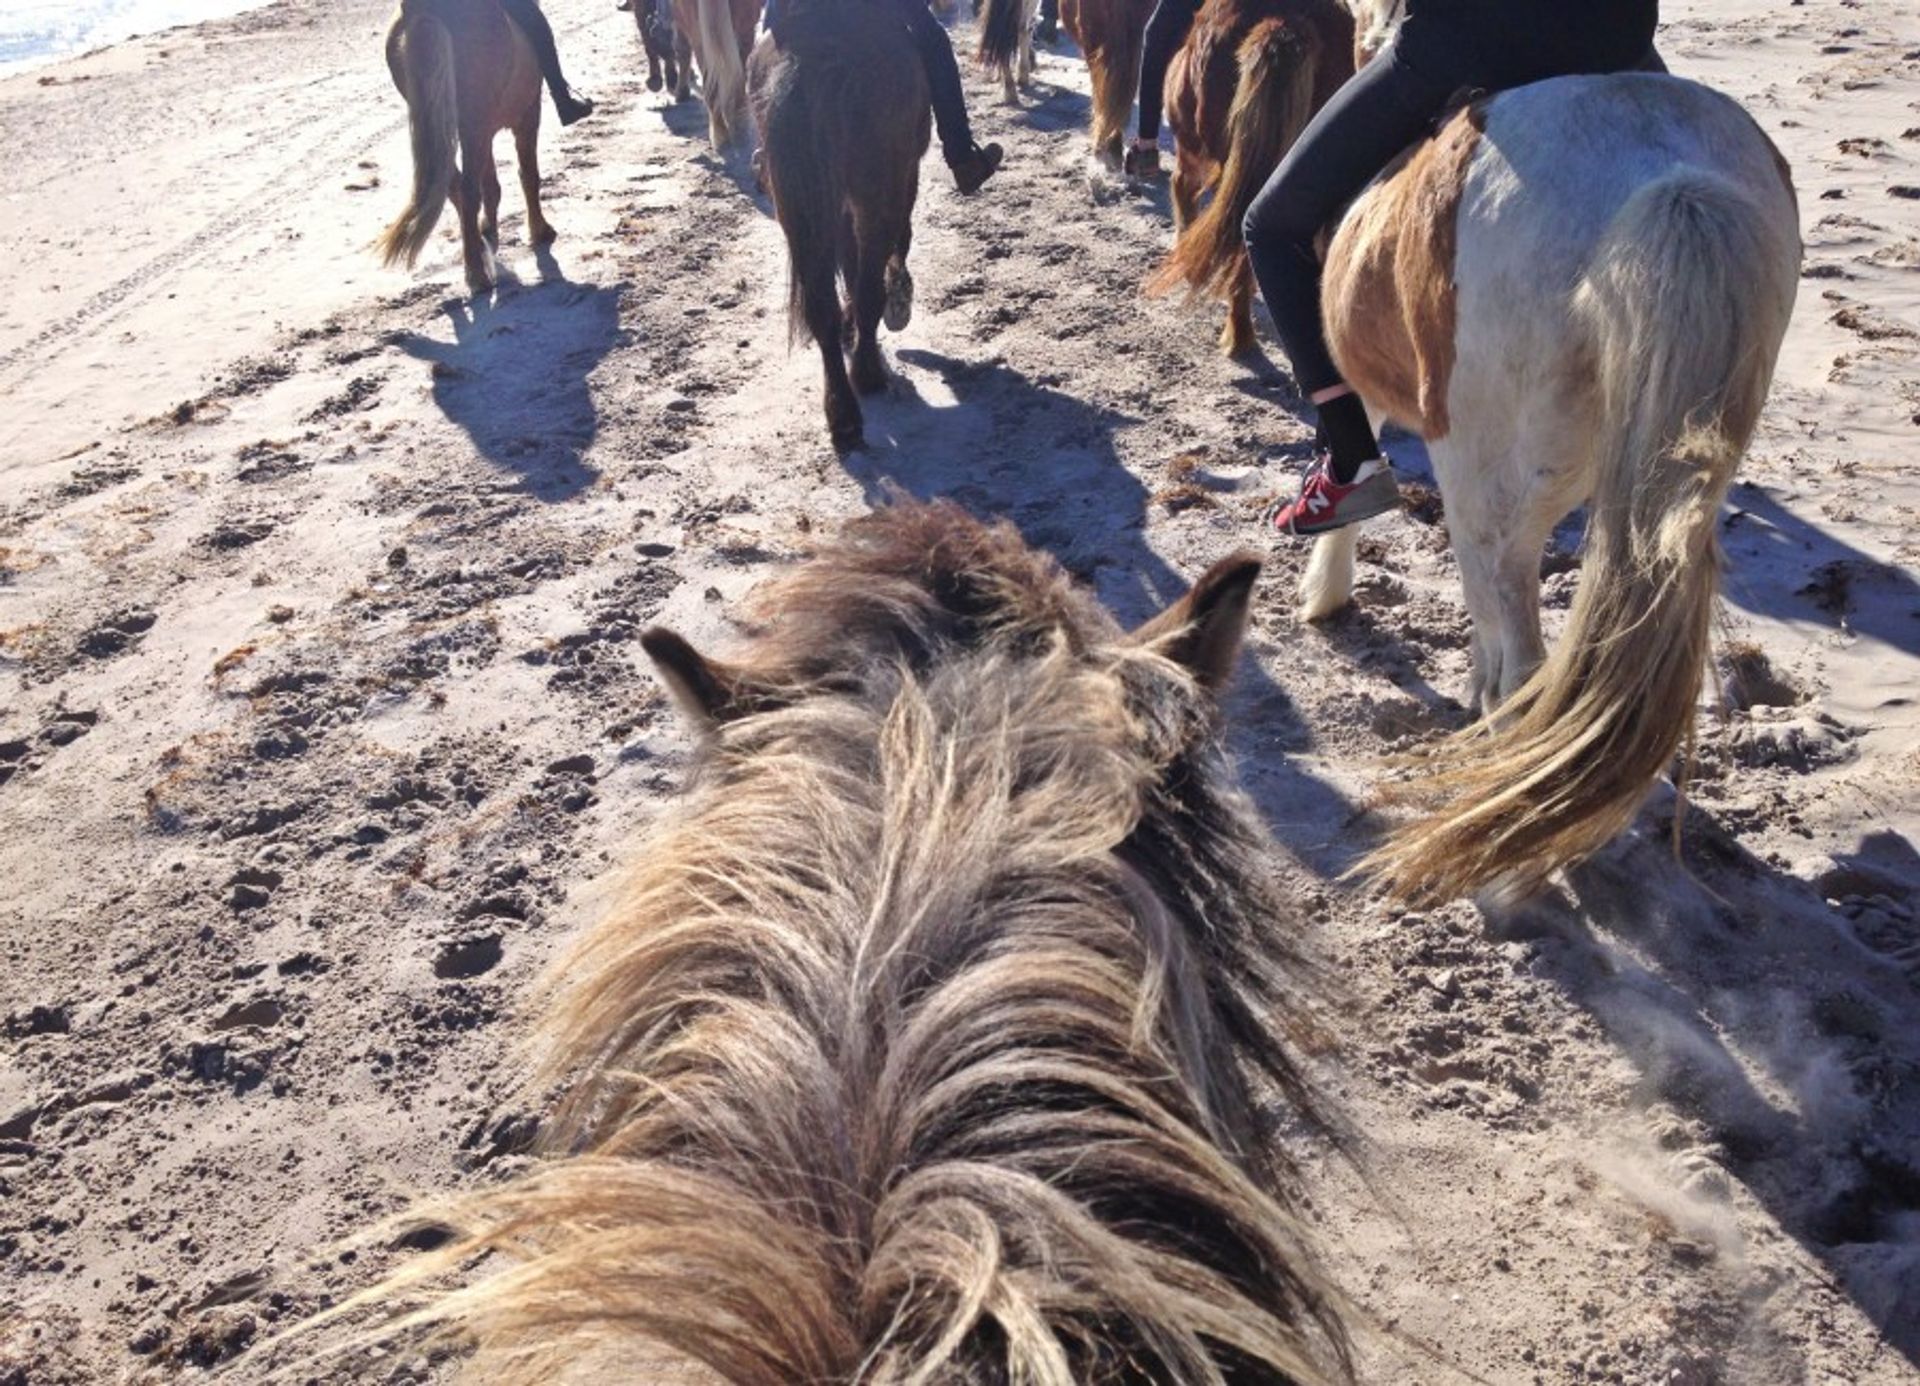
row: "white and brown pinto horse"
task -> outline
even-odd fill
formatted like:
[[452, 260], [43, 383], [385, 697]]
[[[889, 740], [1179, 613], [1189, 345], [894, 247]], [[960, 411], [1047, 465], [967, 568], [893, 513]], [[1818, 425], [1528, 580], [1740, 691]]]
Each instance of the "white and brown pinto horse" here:
[[[1366, 865], [1405, 898], [1464, 897], [1496, 883], [1521, 894], [1604, 845], [1630, 824], [1648, 789], [1690, 737], [1709, 646], [1718, 575], [1716, 512], [1756, 427], [1795, 298], [1802, 246], [1790, 169], [1751, 117], [1731, 99], [1674, 76], [1639, 73], [1549, 80], [1473, 103], [1373, 184], [1339, 222], [1326, 260], [1325, 317], [1335, 362], [1374, 410], [1425, 438], [1443, 496], [1473, 629], [1472, 697], [1493, 719], [1440, 745], [1420, 794], [1437, 808], [1394, 834]], [[1566, 630], [1548, 657], [1539, 616], [1539, 562], [1552, 527], [1582, 503], [1591, 507], [1582, 576]], [[1352, 598], [1356, 538], [1351, 528], [1320, 538], [1301, 589], [1307, 618], [1327, 617]], [[1395, 0], [1351, 0], [1364, 55], [1391, 33]]]

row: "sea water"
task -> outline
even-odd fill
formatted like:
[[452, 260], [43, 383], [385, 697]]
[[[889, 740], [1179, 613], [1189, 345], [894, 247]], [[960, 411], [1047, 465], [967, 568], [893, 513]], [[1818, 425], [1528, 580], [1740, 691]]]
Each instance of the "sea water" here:
[[74, 53], [84, 52], [132, 37], [180, 25], [229, 15], [263, 4], [268, 0], [0, 0], [0, 74], [14, 72]]

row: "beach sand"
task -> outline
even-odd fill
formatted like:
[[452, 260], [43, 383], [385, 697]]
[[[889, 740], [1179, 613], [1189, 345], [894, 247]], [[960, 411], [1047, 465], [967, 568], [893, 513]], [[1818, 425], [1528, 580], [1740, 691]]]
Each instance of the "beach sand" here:
[[[450, 229], [413, 274], [379, 268], [368, 245], [405, 200], [406, 120], [380, 58], [385, 0], [282, 0], [238, 17], [151, 37], [0, 82], [7, 293], [0, 301], [0, 1254], [0, 1383], [259, 1379], [264, 1340], [407, 1255], [339, 1241], [409, 1200], [514, 1169], [537, 1113], [517, 1086], [515, 1002], [584, 924], [685, 771], [689, 747], [635, 641], [655, 621], [723, 649], [747, 595], [818, 532], [898, 489], [1009, 517], [1133, 621], [1236, 545], [1308, 447], [1284, 373], [1215, 355], [1215, 314], [1140, 297], [1137, 285], [1171, 237], [1164, 194], [1088, 195], [1083, 67], [1059, 52], [1020, 111], [968, 77], [981, 134], [1008, 146], [1006, 171], [970, 201], [928, 160], [915, 242], [918, 316], [887, 348], [900, 382], [869, 414], [869, 450], [842, 463], [825, 444], [814, 352], [788, 349], [778, 228], [706, 145], [704, 117], [647, 93], [631, 20], [600, 0], [550, 0], [568, 67], [602, 114], [543, 140], [554, 253], [529, 254], [510, 175], [502, 247], [516, 280], [484, 304], [466, 299]], [[1655, 794], [1638, 830], [1527, 913], [1487, 918], [1467, 903], [1409, 916], [1339, 879], [1376, 832], [1381, 755], [1465, 722], [1466, 620], [1436, 506], [1368, 527], [1357, 610], [1309, 629], [1290, 610], [1305, 551], [1275, 551], [1230, 709], [1235, 749], [1345, 993], [1323, 1078], [1365, 1139], [1369, 1183], [1320, 1151], [1301, 1151], [1330, 1261], [1367, 1316], [1367, 1382], [1890, 1383], [1920, 1380], [1920, 158], [1920, 20], [1909, 7], [1834, 0], [1668, 0], [1670, 63], [1743, 99], [1793, 163], [1807, 232], [1807, 278], [1768, 416], [1723, 517], [1733, 704], [1702, 718], [1682, 870], [1668, 852], [1674, 793]], [[333, 1382], [441, 1381], [455, 1364], [409, 1351], [315, 1374]], [[1547, 559], [1548, 620], [1560, 621], [1578, 573], [1574, 529]]]

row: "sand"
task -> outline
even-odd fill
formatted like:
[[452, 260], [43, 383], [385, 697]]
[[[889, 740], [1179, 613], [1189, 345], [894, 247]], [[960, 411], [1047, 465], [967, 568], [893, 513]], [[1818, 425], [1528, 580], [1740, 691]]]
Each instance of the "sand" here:
[[[1307, 447], [1284, 372], [1215, 355], [1217, 317], [1136, 291], [1170, 234], [1164, 192], [1088, 191], [1084, 71], [1063, 45], [1019, 111], [969, 76], [978, 124], [1010, 150], [1004, 175], [968, 201], [928, 162], [915, 247], [919, 315], [888, 347], [898, 387], [869, 411], [870, 450], [841, 462], [825, 444], [814, 354], [787, 348], [778, 229], [704, 142], [705, 119], [645, 92], [632, 22], [600, 0], [550, 0], [568, 64], [603, 114], [544, 140], [555, 251], [529, 254], [511, 177], [502, 243], [515, 280], [488, 303], [467, 301], [450, 232], [412, 274], [378, 268], [367, 248], [405, 196], [404, 114], [379, 58], [385, 0], [282, 0], [241, 16], [150, 37], [0, 82], [5, 243], [14, 267], [0, 313], [0, 1383], [259, 1379], [261, 1341], [407, 1254], [338, 1240], [409, 1199], [511, 1170], [536, 1114], [516, 1088], [514, 1003], [580, 927], [685, 770], [689, 747], [635, 643], [656, 620], [723, 647], [743, 597], [823, 528], [898, 489], [1009, 517], [1135, 620], [1234, 545]], [[1371, 1179], [1303, 1150], [1331, 1261], [1373, 1321], [1363, 1375], [1374, 1382], [1886, 1383], [1920, 1381], [1920, 479], [1920, 17], [1893, 3], [1669, 0], [1669, 60], [1744, 99], [1794, 163], [1808, 237], [1807, 279], [1770, 411], [1726, 510], [1728, 705], [1703, 714], [1683, 871], [1665, 847], [1676, 799], [1656, 793], [1638, 831], [1525, 914], [1399, 913], [1338, 877], [1379, 826], [1369, 807], [1384, 753], [1465, 721], [1465, 616], [1435, 506], [1368, 528], [1358, 610], [1317, 629], [1291, 615], [1303, 552], [1276, 550], [1231, 708], [1235, 749], [1348, 996], [1323, 1076], [1365, 1137]], [[453, 1365], [404, 1352], [328, 1380], [440, 1381]], [[1573, 528], [1547, 559], [1549, 619], [1559, 621], [1578, 573]]]

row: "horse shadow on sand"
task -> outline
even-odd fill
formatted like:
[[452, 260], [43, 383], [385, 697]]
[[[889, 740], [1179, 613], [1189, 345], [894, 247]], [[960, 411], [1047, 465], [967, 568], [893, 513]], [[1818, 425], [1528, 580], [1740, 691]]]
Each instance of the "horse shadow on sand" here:
[[527, 493], [553, 503], [576, 497], [596, 480], [598, 474], [585, 457], [599, 434], [599, 420], [589, 383], [593, 370], [626, 336], [619, 322], [620, 288], [573, 283], [564, 277], [547, 250], [538, 254], [541, 279], [525, 285], [504, 276], [495, 295], [446, 300], [442, 307], [453, 334], [451, 341], [410, 331], [393, 334], [389, 340], [413, 357], [431, 364], [433, 399], [444, 415], [467, 435], [478, 453], [494, 466], [519, 475]]
[[[1888, 906], [1920, 896], [1920, 859], [1910, 841], [1894, 832], [1873, 834], [1814, 883], [1797, 879], [1749, 853], [1707, 814], [1666, 790], [1638, 826], [1539, 900], [1514, 910], [1489, 911], [1489, 927], [1497, 934], [1530, 940], [1534, 975], [1558, 988], [1597, 1022], [1634, 1066], [1642, 1103], [1661, 1103], [1706, 1135], [1664, 1138], [1670, 1178], [1703, 1143], [1881, 1333], [1886, 1362], [1920, 1366], [1920, 911], [1849, 905], [1901, 933], [1907, 964], [1828, 901], [1865, 892]], [[1678, 1179], [1684, 1213], [1706, 1229], [1702, 1254], [1717, 1256], [1739, 1280], [1745, 1254], [1725, 1194]], [[1674, 859], [1671, 835], [1675, 813], [1684, 813], [1685, 866]], [[1767, 1345], [1780, 1361], [1797, 1351], [1788, 1341]]]
[[[952, 402], [929, 401], [908, 375], [897, 371], [889, 394], [864, 401], [867, 445], [842, 459], [870, 504], [887, 504], [899, 495], [953, 500], [978, 516], [1011, 521], [1029, 544], [1052, 554], [1129, 628], [1142, 623], [1186, 592], [1199, 572], [1178, 572], [1147, 542], [1146, 526], [1154, 496], [1120, 456], [1115, 435], [1138, 420], [1125, 413], [1038, 383], [998, 358], [968, 362], [925, 349], [897, 350], [898, 365], [933, 376]], [[1350, 822], [1359, 812], [1335, 787], [1310, 773], [1296, 755], [1314, 745], [1310, 729], [1293, 702], [1250, 655], [1243, 657], [1227, 699], [1228, 736], [1241, 763], [1242, 779], [1278, 838], [1306, 865], [1321, 875], [1336, 875], [1349, 864], [1343, 833], [1329, 839], [1324, 824]], [[1220, 557], [1239, 545], [1222, 544]]]

